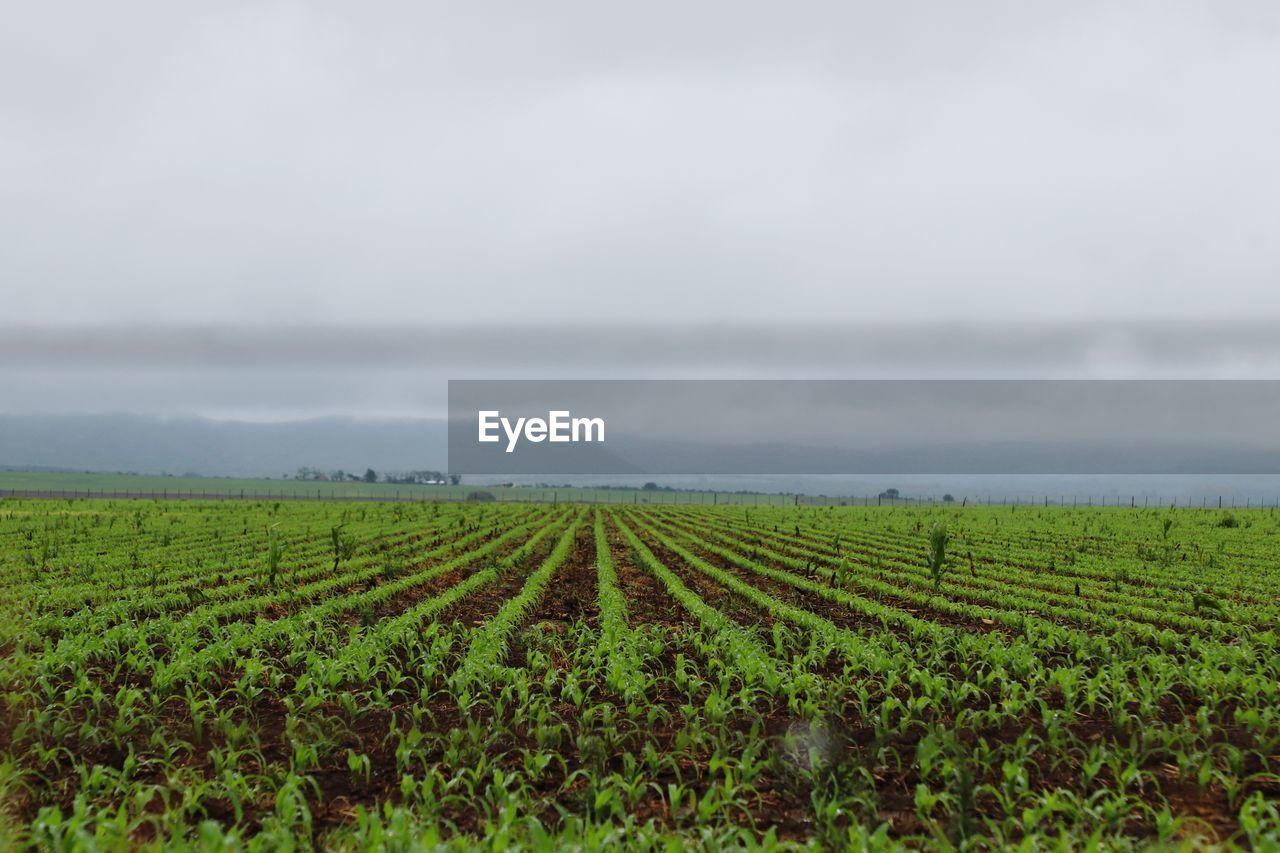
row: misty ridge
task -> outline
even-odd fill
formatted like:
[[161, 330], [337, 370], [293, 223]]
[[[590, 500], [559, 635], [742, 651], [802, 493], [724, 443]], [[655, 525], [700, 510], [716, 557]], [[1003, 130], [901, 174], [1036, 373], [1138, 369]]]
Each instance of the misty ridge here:
[[[1280, 340], [1271, 322], [1263, 321], [989, 324], [747, 325], [562, 324], [339, 327], [128, 326], [11, 328], [0, 336], [0, 466], [227, 476], [292, 476], [300, 467], [351, 471], [448, 470], [447, 384], [450, 379], [498, 377], [512, 379], [738, 378], [842, 379], [855, 378], [1272, 378], [1280, 376]], [[672, 443], [667, 435], [610, 433], [610, 449], [632, 448], [665, 471], [752, 466], [768, 472], [822, 470], [820, 458], [782, 431], [767, 445], [722, 436]], [[1183, 442], [1143, 448], [1144, 462], [1115, 470], [1246, 471], [1258, 461], [1232, 443]], [[959, 451], [936, 446], [924, 453], [916, 444], [905, 459], [880, 461], [876, 470], [948, 472]], [[992, 469], [1010, 471], [1014, 456], [1036, 471], [1035, 447], [992, 444], [984, 449]], [[821, 491], [827, 482], [795, 476], [776, 488]], [[709, 467], [708, 445], [718, 446], [719, 462]], [[744, 479], [723, 477], [716, 482], [735, 489]], [[669, 482], [703, 482], [695, 476], [670, 476]], [[1250, 417], [1265, 435], [1271, 419]], [[624, 472], [643, 466], [626, 465], [608, 470]]]
[[[379, 473], [445, 469], [447, 422], [439, 419], [368, 421], [346, 418], [327, 418], [278, 423], [255, 423], [112, 414], [63, 416], [0, 416], [0, 472], [6, 468], [234, 477], [295, 478], [301, 468], [328, 472], [341, 469], [358, 476], [371, 467]], [[638, 487], [655, 478], [662, 486], [680, 489], [872, 496], [887, 488], [900, 488], [904, 495], [1004, 496], [1080, 495], [1209, 497], [1224, 495], [1274, 500], [1280, 493], [1280, 477], [1263, 475], [964, 475], [900, 473], [857, 475], [766, 474], [752, 475], [540, 475], [516, 473], [502, 476], [463, 476], [464, 484], [550, 482], [600, 488], [611, 485]], [[709, 449], [702, 445], [641, 442], [649, 458], [680, 465], [706, 464]], [[812, 450], [772, 446], [753, 449], [763, 460], [796, 465], [813, 461]], [[743, 464], [743, 448], [723, 448], [726, 463]]]
[[361, 421], [349, 418], [320, 418], [278, 423], [256, 423], [195, 418], [162, 418], [123, 414], [0, 416], [0, 466], [81, 471], [243, 477], [294, 477], [299, 469], [312, 467], [360, 473], [371, 467], [379, 472], [444, 469], [446, 433], [444, 421], [422, 420]]
[[[897, 473], [952, 474], [1121, 474], [1280, 473], [1280, 449], [1272, 425], [1280, 419], [1280, 381], [853, 380], [725, 381], [614, 380], [524, 381], [450, 381], [450, 469], [461, 473], [834, 474]], [[555, 401], [563, 428], [558, 439], [548, 433], [549, 420], [530, 418], [541, 427], [539, 434], [503, 443], [495, 432], [498, 421], [511, 433], [506, 414], [545, 413], [548, 401]], [[587, 420], [577, 414], [594, 415], [602, 430], [608, 422], [610, 439], [592, 445], [573, 442], [567, 425]]]

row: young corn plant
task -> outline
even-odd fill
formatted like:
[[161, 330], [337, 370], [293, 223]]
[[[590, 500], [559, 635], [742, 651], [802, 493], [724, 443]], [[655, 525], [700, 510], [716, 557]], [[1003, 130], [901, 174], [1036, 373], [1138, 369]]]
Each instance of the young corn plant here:
[[1192, 606], [1194, 610], [1201, 612], [1207, 611], [1221, 613], [1223, 610], [1222, 602], [1203, 589], [1201, 590], [1192, 592]]
[[331, 540], [334, 556], [333, 571], [337, 571], [341, 562], [350, 559], [355, 553], [356, 543], [353, 537], [344, 531], [345, 523], [331, 527]]
[[1118, 595], [1122, 590], [1122, 585], [1127, 584], [1130, 580], [1130, 572], [1126, 565], [1117, 565], [1113, 572], [1112, 583], [1112, 591]]
[[928, 564], [935, 590], [939, 591], [947, 566], [946, 551], [950, 536], [947, 527], [940, 523], [936, 523], [930, 528], [929, 543]]
[[268, 539], [267, 564], [269, 585], [274, 587], [276, 584], [280, 565], [282, 558], [282, 547], [277, 523], [267, 527]]

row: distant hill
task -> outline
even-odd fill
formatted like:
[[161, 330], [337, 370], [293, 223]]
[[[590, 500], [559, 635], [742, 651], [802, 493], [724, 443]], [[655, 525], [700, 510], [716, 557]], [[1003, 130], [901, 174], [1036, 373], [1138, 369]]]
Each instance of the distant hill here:
[[0, 466], [9, 468], [180, 474], [190, 472], [208, 476], [277, 477], [303, 466], [360, 473], [370, 467], [380, 472], [419, 469], [443, 470], [447, 464], [447, 432], [444, 420], [406, 420], [366, 421], [339, 417], [275, 423], [261, 423], [185, 418], [167, 419], [127, 415], [53, 415], [49, 416], [0, 416]]
[[[117, 415], [0, 416], [0, 470], [160, 474], [255, 478], [291, 475], [301, 466], [360, 474], [370, 467], [379, 472], [447, 469], [447, 427], [443, 419], [365, 421], [356, 419], [330, 418], [271, 423]], [[910, 495], [1002, 496], [1015, 495], [1040, 500], [1047, 495], [1136, 496], [1141, 505], [1144, 496], [1249, 496], [1280, 504], [1280, 477], [1270, 475], [1170, 476], [1114, 475], [1071, 476], [947, 475], [666, 475], [515, 475], [465, 477], [464, 482], [569, 483], [597, 488], [616, 484], [637, 487], [649, 480], [679, 488], [871, 496], [891, 485]], [[708, 448], [699, 448], [701, 462], [710, 458]], [[665, 447], [668, 455], [682, 448]]]

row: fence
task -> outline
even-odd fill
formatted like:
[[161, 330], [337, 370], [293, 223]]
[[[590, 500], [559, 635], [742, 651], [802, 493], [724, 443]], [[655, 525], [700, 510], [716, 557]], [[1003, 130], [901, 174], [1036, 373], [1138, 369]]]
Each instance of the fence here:
[[1263, 509], [1280, 507], [1280, 499], [1224, 496], [1207, 496], [1163, 498], [1159, 496], [1085, 495], [1001, 495], [963, 496], [949, 500], [935, 496], [839, 496], [727, 492], [578, 489], [557, 491], [541, 489], [503, 489], [490, 492], [479, 487], [473, 491], [425, 494], [353, 494], [330, 490], [277, 492], [252, 490], [209, 492], [189, 490], [42, 490], [16, 489], [0, 490], [0, 496], [25, 499], [170, 500], [204, 500], [398, 502], [418, 503], [479, 501], [471, 495], [478, 491], [486, 495], [483, 501], [538, 503], [561, 503], [827, 507], [902, 507], [945, 506], [957, 508], [972, 506], [1087, 508], [1104, 507], [1139, 509], [1147, 508], [1196, 509]]

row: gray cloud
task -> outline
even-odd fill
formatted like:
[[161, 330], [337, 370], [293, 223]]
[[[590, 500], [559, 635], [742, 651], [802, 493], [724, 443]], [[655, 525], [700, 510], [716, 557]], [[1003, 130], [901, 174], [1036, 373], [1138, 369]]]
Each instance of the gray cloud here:
[[1280, 112], [1280, 13], [1272, 3], [868, 4], [661, 3], [439, 4], [224, 3], [201, 7], [138, 1], [132, 4], [25, 4], [9, 11], [0, 38], [0, 252], [7, 323], [429, 324], [504, 321], [907, 321], [1279, 316], [1280, 163], [1273, 154]]
[[443, 417], [447, 379], [681, 379], [874, 379], [897, 378], [1012, 379], [1280, 379], [1280, 339], [1275, 322], [1161, 322], [1157, 323], [889, 324], [861, 325], [556, 325], [233, 327], [0, 327], [0, 413], [115, 412], [271, 420], [328, 415], [375, 417]]

